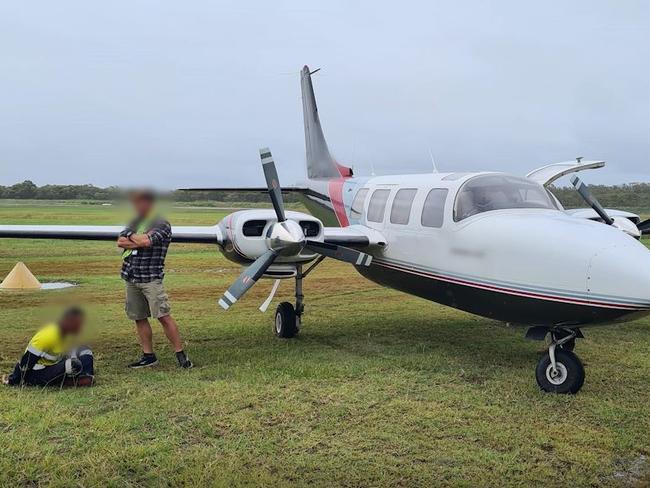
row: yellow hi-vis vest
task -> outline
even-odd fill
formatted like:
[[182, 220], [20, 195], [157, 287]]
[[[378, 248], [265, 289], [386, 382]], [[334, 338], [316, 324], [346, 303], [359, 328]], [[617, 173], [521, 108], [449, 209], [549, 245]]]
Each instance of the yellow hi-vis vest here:
[[55, 364], [63, 358], [67, 345], [65, 340], [58, 325], [54, 323], [51, 323], [46, 325], [34, 335], [28, 344], [26, 351], [39, 357], [37, 364], [41, 368], [35, 367], [38, 369]]

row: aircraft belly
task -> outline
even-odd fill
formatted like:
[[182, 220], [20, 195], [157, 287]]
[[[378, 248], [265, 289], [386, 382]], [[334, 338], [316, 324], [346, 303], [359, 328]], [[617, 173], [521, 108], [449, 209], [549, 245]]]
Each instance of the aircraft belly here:
[[440, 279], [411, 270], [402, 270], [379, 259], [375, 259], [371, 267], [357, 267], [358, 271], [365, 277], [381, 285], [464, 311], [491, 319], [523, 325], [539, 325], [560, 324], [585, 326], [611, 322], [632, 320], [649, 313], [650, 309], [636, 308], [620, 308], [591, 304], [568, 303], [553, 298], [549, 299], [513, 294]]

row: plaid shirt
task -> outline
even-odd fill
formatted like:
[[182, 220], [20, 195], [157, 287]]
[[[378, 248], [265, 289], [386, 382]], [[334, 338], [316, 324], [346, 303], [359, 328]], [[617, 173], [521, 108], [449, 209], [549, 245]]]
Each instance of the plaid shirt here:
[[[148, 235], [152, 245], [148, 247], [136, 249], [127, 257], [123, 261], [121, 272], [121, 277], [126, 281], [134, 283], [147, 283], [164, 277], [164, 265], [167, 252], [172, 236], [171, 226], [165, 219], [156, 219], [151, 227], [146, 233]], [[125, 237], [134, 232], [138, 227], [140, 223], [137, 219], [120, 233], [120, 236]]]

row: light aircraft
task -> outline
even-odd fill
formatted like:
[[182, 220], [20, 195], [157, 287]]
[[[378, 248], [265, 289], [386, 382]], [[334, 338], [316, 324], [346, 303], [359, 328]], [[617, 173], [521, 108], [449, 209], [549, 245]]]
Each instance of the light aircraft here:
[[[227, 259], [248, 266], [217, 302], [228, 310], [262, 277], [294, 279], [296, 303], [282, 302], [276, 309], [274, 324], [277, 336], [289, 339], [298, 333], [304, 310], [303, 279], [326, 257], [350, 263], [365, 277], [384, 286], [491, 319], [528, 326], [526, 337], [541, 340], [550, 335], [548, 351], [537, 364], [536, 377], [541, 390], [560, 393], [576, 393], [584, 383], [584, 368], [573, 350], [583, 327], [632, 320], [650, 312], [650, 275], [640, 271], [650, 269], [650, 252], [637, 238], [650, 230], [650, 223], [631, 213], [603, 209], [575, 172], [602, 167], [605, 162], [580, 160], [548, 165], [521, 177], [495, 172], [422, 174], [367, 177], [355, 177], [351, 169], [337, 163], [330, 154], [321, 126], [312, 85], [312, 73], [307, 66], [300, 71], [306, 148], [307, 183], [300, 187], [281, 188], [271, 152], [266, 148], [259, 151], [267, 187], [226, 190], [268, 191], [274, 209], [256, 209], [233, 212], [216, 225], [207, 227], [173, 227], [173, 242], [216, 244]], [[0, 237], [115, 240], [122, 226], [64, 226], [2, 225]], [[558, 178], [570, 174], [574, 185], [590, 206], [588, 210], [566, 211], [547, 187]], [[284, 210], [283, 191], [298, 194], [312, 215]]]

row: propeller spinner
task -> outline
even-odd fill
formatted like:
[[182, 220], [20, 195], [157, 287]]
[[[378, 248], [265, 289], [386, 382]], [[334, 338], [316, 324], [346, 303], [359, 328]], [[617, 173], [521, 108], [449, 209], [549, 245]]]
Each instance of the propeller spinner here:
[[243, 271], [218, 302], [221, 307], [227, 310], [245, 294], [265, 273], [278, 256], [296, 256], [305, 248], [323, 256], [328, 257], [359, 266], [370, 266], [373, 256], [347, 247], [306, 239], [301, 226], [295, 221], [286, 219], [281, 187], [272, 154], [268, 148], [262, 148], [260, 152], [260, 156], [270, 198], [278, 221], [272, 225], [267, 235], [266, 241], [268, 250]]

